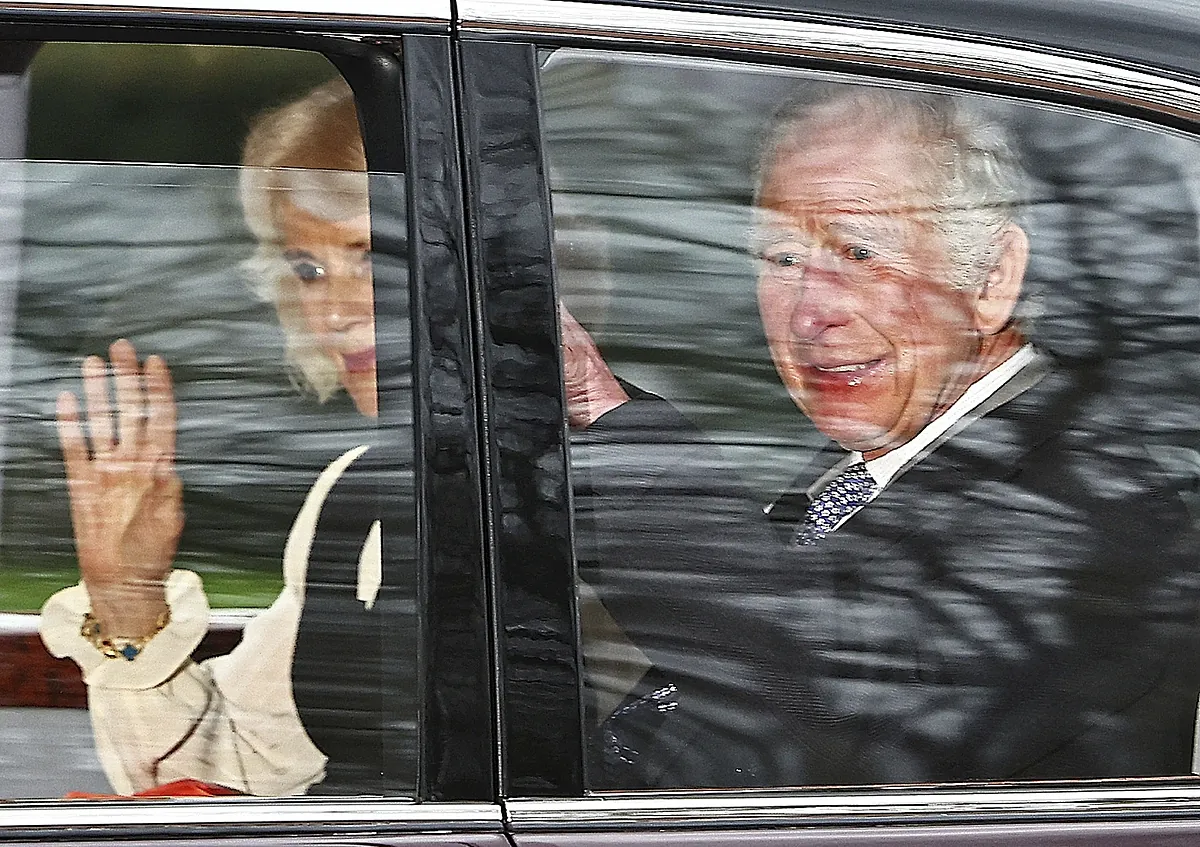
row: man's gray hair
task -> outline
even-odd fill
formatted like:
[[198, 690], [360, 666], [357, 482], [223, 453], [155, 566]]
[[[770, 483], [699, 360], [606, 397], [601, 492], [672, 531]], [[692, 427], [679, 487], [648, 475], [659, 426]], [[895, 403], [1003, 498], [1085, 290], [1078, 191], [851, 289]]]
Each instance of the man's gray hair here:
[[755, 201], [778, 147], [803, 135], [806, 126], [845, 122], [848, 132], [862, 132], [866, 126], [882, 126], [902, 136], [909, 133], [923, 148], [930, 163], [928, 198], [955, 269], [953, 286], [966, 287], [981, 284], [1000, 256], [999, 233], [1009, 224], [1015, 222], [1026, 200], [1028, 177], [1001, 122], [986, 117], [971, 96], [905, 91], [895, 89], [826, 83], [807, 84], [802, 94], [779, 109], [770, 123], [762, 147]]

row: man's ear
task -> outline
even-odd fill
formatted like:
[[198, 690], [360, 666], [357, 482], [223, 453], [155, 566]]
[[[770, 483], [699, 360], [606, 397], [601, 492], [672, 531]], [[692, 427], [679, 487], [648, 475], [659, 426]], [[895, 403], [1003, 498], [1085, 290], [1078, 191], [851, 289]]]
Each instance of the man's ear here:
[[1020, 296], [1029, 255], [1029, 240], [1023, 229], [1014, 223], [1008, 223], [998, 235], [1000, 253], [996, 262], [986, 275], [984, 284], [979, 291], [975, 306], [975, 320], [977, 329], [983, 336], [995, 334], [1008, 325]]

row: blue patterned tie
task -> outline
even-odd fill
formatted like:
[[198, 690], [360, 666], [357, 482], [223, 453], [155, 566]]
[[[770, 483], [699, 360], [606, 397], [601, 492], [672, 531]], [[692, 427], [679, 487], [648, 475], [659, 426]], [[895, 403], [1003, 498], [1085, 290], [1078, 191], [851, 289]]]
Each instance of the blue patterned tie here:
[[877, 484], [862, 461], [851, 465], [829, 482], [808, 507], [804, 520], [796, 534], [795, 544], [805, 546], [814, 544], [835, 528], [841, 520], [869, 501], [877, 489]]

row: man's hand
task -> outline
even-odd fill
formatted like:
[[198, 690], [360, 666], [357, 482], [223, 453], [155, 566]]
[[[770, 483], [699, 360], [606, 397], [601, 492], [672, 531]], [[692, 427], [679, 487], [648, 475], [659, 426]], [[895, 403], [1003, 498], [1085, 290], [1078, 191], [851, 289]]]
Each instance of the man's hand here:
[[596, 344], [589, 334], [560, 302], [559, 307], [561, 323], [568, 422], [571, 429], [583, 429], [591, 425], [602, 415], [626, 402], [630, 399], [605, 362]]
[[105, 635], [135, 637], [153, 632], [157, 618], [166, 608], [164, 583], [174, 558], [183, 524], [182, 485], [174, 467], [176, 410], [169, 370], [161, 357], [150, 356], [141, 370], [133, 344], [121, 338], [110, 346], [116, 409], [110, 408], [108, 368], [101, 357], [89, 356], [81, 366], [88, 435], [81, 426], [79, 401], [72, 392], [61, 393], [57, 405], [58, 434], [64, 459], [74, 533], [81, 574], [92, 602], [93, 612]]

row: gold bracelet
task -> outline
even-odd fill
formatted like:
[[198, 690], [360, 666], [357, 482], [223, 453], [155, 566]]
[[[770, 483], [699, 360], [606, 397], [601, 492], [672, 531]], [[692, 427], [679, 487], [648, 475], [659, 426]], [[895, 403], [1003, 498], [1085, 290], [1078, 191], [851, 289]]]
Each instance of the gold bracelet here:
[[81, 636], [90, 643], [106, 658], [113, 659], [122, 658], [128, 661], [132, 661], [143, 652], [148, 642], [168, 625], [171, 619], [169, 607], [157, 617], [154, 629], [147, 635], [133, 638], [122, 636], [104, 636], [99, 622], [90, 611], [85, 613], [80, 632]]

